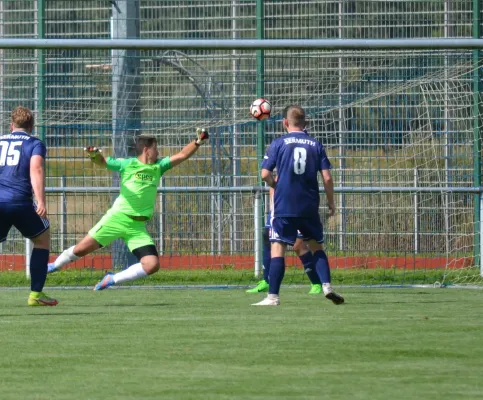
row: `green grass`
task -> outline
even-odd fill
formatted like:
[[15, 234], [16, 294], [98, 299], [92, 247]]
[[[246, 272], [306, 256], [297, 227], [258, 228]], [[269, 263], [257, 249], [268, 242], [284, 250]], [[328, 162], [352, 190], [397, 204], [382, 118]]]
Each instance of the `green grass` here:
[[79, 290], [49, 291], [61, 301], [56, 308], [30, 308], [26, 306], [27, 290], [0, 290], [2, 344], [0, 352], [1, 400], [20, 399], [260, 399], [426, 399], [482, 399], [483, 389], [478, 372], [482, 366], [483, 350], [481, 346], [483, 291], [447, 289], [343, 290], [347, 303], [337, 307], [320, 296], [309, 296], [306, 289], [283, 289], [281, 307], [251, 307], [250, 303], [258, 301], [262, 295], [248, 295], [242, 290], [111, 290], [101, 292]]
[[[425, 269], [377, 268], [356, 268], [352, 269], [333, 269], [331, 273], [333, 282], [338, 285], [355, 285], [360, 286], [373, 285], [431, 285], [438, 283], [449, 285], [478, 285], [483, 286], [483, 279], [478, 268], [454, 269]], [[136, 281], [134, 285], [165, 286], [216, 285], [218, 286], [235, 285], [243, 286], [255, 284], [257, 280], [254, 276], [253, 270], [238, 270], [229, 265], [222, 269], [209, 269], [177, 270], [163, 269], [148, 278]], [[46, 286], [70, 286], [87, 287], [92, 286], [104, 276], [105, 271], [95, 270], [87, 269], [67, 269], [48, 276]], [[0, 274], [0, 287], [26, 287], [30, 284], [22, 271], [5, 271]], [[284, 284], [291, 285], [308, 284], [308, 280], [301, 267], [288, 267], [285, 272]]]

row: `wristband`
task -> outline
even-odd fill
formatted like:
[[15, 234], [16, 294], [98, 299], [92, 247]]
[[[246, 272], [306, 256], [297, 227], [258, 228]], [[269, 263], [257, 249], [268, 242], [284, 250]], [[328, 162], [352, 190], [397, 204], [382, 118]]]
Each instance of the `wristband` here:
[[200, 146], [199, 142], [198, 144], [196, 140], [195, 143], [194, 141], [195, 146], [199, 147]]

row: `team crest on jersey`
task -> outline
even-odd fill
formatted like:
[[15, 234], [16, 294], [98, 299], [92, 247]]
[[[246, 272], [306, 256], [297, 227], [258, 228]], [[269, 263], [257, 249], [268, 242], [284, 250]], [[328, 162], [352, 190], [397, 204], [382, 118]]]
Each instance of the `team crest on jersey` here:
[[152, 175], [145, 173], [141, 172], [137, 172], [134, 176], [135, 176], [135, 178], [143, 181], [147, 181], [151, 182], [155, 179], [154, 178]]

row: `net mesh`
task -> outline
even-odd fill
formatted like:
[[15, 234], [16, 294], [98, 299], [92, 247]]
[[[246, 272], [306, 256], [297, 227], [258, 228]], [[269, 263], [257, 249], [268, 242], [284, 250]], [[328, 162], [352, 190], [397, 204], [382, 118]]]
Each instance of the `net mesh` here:
[[[38, 111], [37, 132], [44, 134], [49, 150], [47, 169], [49, 187], [81, 188], [74, 192], [48, 194], [53, 255], [80, 240], [109, 207], [115, 195], [102, 190], [117, 184], [116, 177], [94, 167], [82, 156], [82, 147], [93, 144], [103, 147], [106, 154], [116, 154], [140, 130], [157, 136], [163, 156], [175, 153], [192, 138], [196, 126], [205, 126], [213, 133], [209, 144], [192, 159], [163, 177], [163, 187], [192, 187], [193, 191], [160, 193], [149, 229], [162, 256], [162, 266], [176, 273], [174, 282], [196, 283], [207, 270], [217, 272], [212, 282], [246, 282], [253, 277], [254, 229], [254, 201], [252, 192], [197, 192], [195, 188], [252, 186], [258, 184], [257, 125], [247, 111], [257, 95], [257, 80], [263, 78], [265, 95], [275, 107], [270, 120], [264, 123], [267, 146], [280, 132], [281, 110], [288, 104], [301, 104], [309, 115], [309, 131], [327, 147], [336, 186], [347, 190], [337, 195], [337, 217], [327, 219], [321, 207], [328, 251], [337, 281], [346, 284], [479, 283], [476, 198], [471, 192], [454, 192], [452, 188], [471, 188], [476, 185], [475, 158], [481, 157], [475, 135], [481, 128], [482, 94], [475, 94], [475, 79], [481, 79], [481, 63], [475, 63], [472, 51], [264, 51], [264, 76], [258, 75], [256, 51], [176, 50], [127, 51], [76, 49], [68, 50], [0, 50], [0, 110], [3, 132], [7, 132], [9, 111], [20, 103]], [[264, 36], [269, 39], [338, 38], [471, 37], [472, 11], [469, 2], [397, 1], [392, 2], [368, 1], [347, 2], [329, 1], [265, 1]], [[234, 39], [256, 38], [256, 1], [154, 1], [140, 1], [139, 38]], [[110, 19], [115, 12], [105, 1], [58, 1], [48, 2], [44, 17], [46, 38], [106, 38], [121, 34], [120, 21]], [[1, 37], [38, 37], [39, 12], [27, 1], [7, 1], [2, 3]], [[73, 284], [80, 275], [93, 282], [97, 269], [119, 268], [126, 263], [126, 252], [118, 247], [109, 247], [75, 264]], [[24, 269], [24, 240], [13, 229], [0, 255], [0, 269]], [[402, 192], [396, 188], [433, 187], [434, 191]], [[304, 279], [301, 267], [291, 275], [294, 281]], [[364, 189], [364, 193], [351, 193], [347, 188]], [[290, 266], [299, 262], [291, 256]]]

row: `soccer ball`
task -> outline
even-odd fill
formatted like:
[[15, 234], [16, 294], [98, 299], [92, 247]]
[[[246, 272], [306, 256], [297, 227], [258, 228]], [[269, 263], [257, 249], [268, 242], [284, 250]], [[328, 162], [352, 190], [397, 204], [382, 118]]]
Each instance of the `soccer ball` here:
[[269, 101], [263, 98], [259, 98], [252, 103], [250, 107], [250, 114], [255, 118], [258, 120], [264, 120], [269, 118], [270, 116], [271, 111], [272, 107]]

